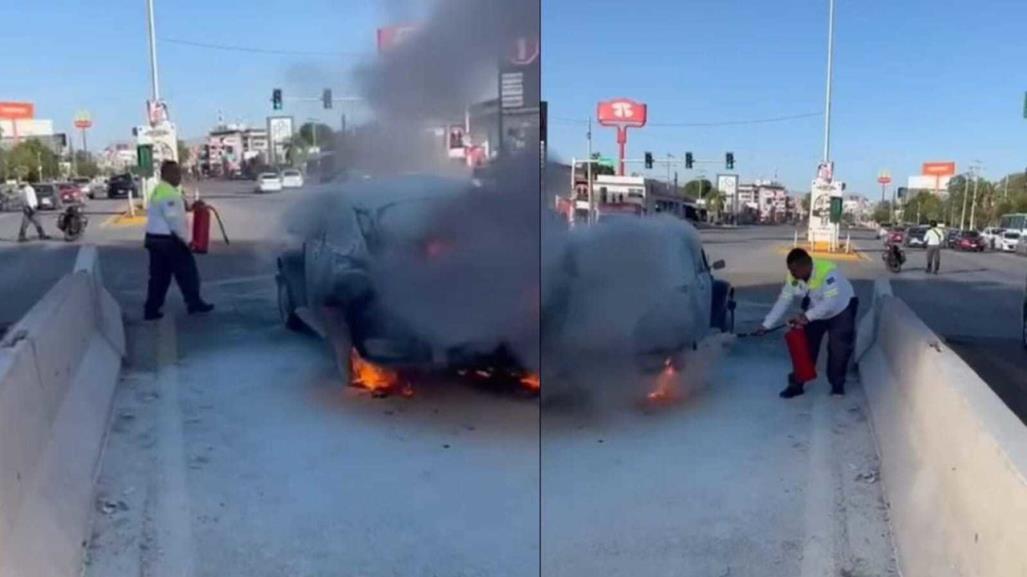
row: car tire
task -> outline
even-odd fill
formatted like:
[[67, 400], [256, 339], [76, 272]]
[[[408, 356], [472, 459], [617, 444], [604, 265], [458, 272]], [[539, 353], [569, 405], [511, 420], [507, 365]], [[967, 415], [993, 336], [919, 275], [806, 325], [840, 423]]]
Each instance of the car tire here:
[[334, 315], [326, 312], [326, 339], [341, 382], [346, 386], [351, 386], [353, 382], [352, 354], [353, 348], [352, 337], [342, 314], [337, 312]]
[[287, 281], [281, 276], [277, 276], [278, 298], [278, 308], [280, 317], [286, 328], [292, 331], [300, 332], [304, 330], [304, 325], [302, 321], [296, 314], [295, 300], [289, 287]]

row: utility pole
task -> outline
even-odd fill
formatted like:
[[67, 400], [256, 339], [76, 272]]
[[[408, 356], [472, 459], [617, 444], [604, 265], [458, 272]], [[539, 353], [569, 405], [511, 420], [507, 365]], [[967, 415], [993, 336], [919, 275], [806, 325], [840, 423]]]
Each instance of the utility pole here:
[[830, 139], [832, 96], [833, 64], [833, 52], [834, 12], [835, 0], [829, 0], [828, 46], [827, 71], [825, 106], [824, 140], [823, 159], [825, 163], [829, 162], [830, 156]]
[[972, 173], [973, 168], [971, 165], [970, 169], [965, 177], [964, 184], [964, 192], [962, 202], [962, 209], [960, 223], [960, 230], [965, 230], [966, 203], [969, 192], [969, 180]]
[[159, 89], [158, 70], [156, 46], [155, 21], [154, 16], [154, 0], [147, 0], [148, 29], [152, 90], [152, 97], [154, 102], [158, 101], [160, 97]]
[[591, 114], [588, 118], [587, 139], [587, 167], [586, 171], [589, 211], [588, 220], [588, 224], [594, 224], [595, 220], [595, 212], [596, 208], [594, 198], [592, 172], [592, 121]]
[[970, 228], [972, 230], [974, 229], [975, 217], [975, 209], [979, 183], [979, 177], [976, 177], [974, 183], [973, 199], [971, 205]]

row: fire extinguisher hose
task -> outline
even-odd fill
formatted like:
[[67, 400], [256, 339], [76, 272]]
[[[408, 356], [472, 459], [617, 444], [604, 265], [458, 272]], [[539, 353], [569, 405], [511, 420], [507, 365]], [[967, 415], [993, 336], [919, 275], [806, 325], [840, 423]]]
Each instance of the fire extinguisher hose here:
[[[750, 337], [763, 336], [758, 334], [754, 331], [750, 332], [740, 333], [735, 336], [742, 338]], [[789, 325], [786, 323], [773, 328], [768, 329], [764, 334], [764, 335], [772, 333], [784, 328]]]
[[208, 204], [207, 206], [214, 214], [216, 218], [224, 240], [227, 246], [231, 244], [228, 237], [221, 217], [218, 211], [213, 206]]

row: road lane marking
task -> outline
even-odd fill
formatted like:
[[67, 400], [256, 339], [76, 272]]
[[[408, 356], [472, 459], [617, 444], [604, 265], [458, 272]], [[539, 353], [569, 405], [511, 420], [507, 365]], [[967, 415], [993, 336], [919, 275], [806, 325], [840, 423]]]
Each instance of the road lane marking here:
[[157, 323], [157, 360], [158, 367], [156, 383], [159, 403], [156, 426], [156, 467], [153, 482], [153, 514], [144, 521], [150, 526], [144, 531], [153, 537], [156, 546], [149, 549], [143, 558], [143, 574], [152, 577], [193, 577], [194, 569], [190, 506], [186, 480], [186, 467], [181, 412], [178, 395], [180, 384], [177, 372], [178, 353], [174, 316], [167, 315]]

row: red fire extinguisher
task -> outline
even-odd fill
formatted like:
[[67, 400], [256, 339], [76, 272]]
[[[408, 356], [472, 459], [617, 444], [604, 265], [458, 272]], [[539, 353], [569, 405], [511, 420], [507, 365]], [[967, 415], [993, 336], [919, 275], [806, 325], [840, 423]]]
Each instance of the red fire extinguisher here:
[[815, 380], [817, 376], [816, 369], [812, 359], [808, 341], [805, 331], [802, 327], [797, 326], [790, 329], [785, 335], [785, 339], [793, 367], [793, 373], [795, 381], [799, 383], [804, 383]]
[[216, 217], [224, 239], [226, 244], [230, 244], [220, 216], [215, 208], [201, 200], [197, 200], [192, 205], [191, 209], [193, 213], [193, 226], [191, 248], [195, 253], [204, 254], [208, 252], [210, 240], [210, 235], [211, 213]]

